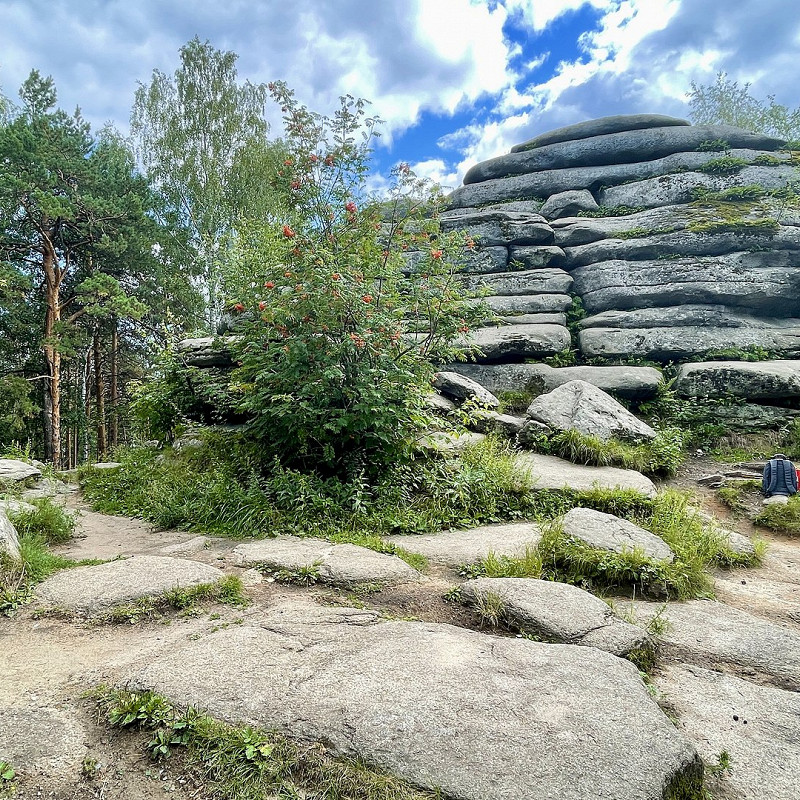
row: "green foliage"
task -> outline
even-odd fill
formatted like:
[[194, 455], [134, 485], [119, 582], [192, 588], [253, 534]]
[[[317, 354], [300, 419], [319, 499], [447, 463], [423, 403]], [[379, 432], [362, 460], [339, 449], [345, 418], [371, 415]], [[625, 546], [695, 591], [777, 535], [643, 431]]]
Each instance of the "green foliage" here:
[[54, 544], [66, 542], [72, 538], [75, 527], [75, 517], [48, 498], [44, 498], [31, 501], [36, 510], [30, 511], [11, 512], [9, 516], [20, 537], [24, 539], [31, 539], [35, 538], [47, 544]]
[[195, 612], [197, 604], [205, 602], [217, 602], [235, 606], [245, 606], [248, 602], [241, 579], [237, 576], [230, 575], [212, 583], [206, 583], [185, 587], [178, 587], [168, 590], [159, 596], [143, 596], [132, 603], [116, 606], [103, 616], [103, 620], [113, 624], [126, 623], [135, 624], [144, 619], [154, 619], [160, 617], [166, 609], [180, 610], [184, 614]]
[[772, 237], [779, 232], [780, 226], [777, 220], [768, 218], [752, 220], [740, 218], [733, 220], [714, 220], [694, 223], [689, 226], [689, 230], [694, 233], [711, 234], [731, 232], [736, 234]]
[[555, 368], [559, 368], [573, 366], [578, 363], [578, 351], [571, 348], [567, 348], [543, 360], [543, 363]]
[[741, 171], [744, 167], [748, 166], [748, 162], [741, 158], [730, 156], [724, 156], [719, 158], [710, 160], [696, 168], [697, 171], [713, 175], [732, 175]]
[[364, 470], [375, 474], [408, 457], [411, 442], [427, 422], [423, 400], [430, 387], [434, 363], [464, 357], [458, 340], [485, 313], [455, 278], [461, 254], [472, 242], [462, 234], [441, 232], [436, 215], [439, 199], [403, 165], [396, 169], [391, 203], [371, 204], [363, 199], [368, 159], [377, 119], [367, 117], [364, 101], [346, 97], [333, 119], [317, 115], [300, 105], [283, 83], [270, 84], [272, 95], [284, 110], [286, 161], [275, 179], [294, 199], [282, 218], [243, 227], [227, 277], [232, 310], [242, 314], [242, 336], [235, 346], [239, 367], [233, 377], [241, 393], [237, 407], [250, 418], [248, 435], [259, 444], [268, 461], [277, 456], [286, 467], [313, 468], [325, 475], [352, 476]]
[[500, 403], [499, 411], [502, 413], [517, 412], [525, 411], [528, 407], [533, 399], [533, 394], [527, 391], [519, 391], [507, 390], [499, 393], [498, 396]]
[[440, 795], [413, 788], [399, 779], [382, 774], [358, 761], [331, 757], [321, 744], [294, 741], [276, 732], [248, 726], [231, 726], [191, 708], [183, 710], [153, 692], [136, 692], [100, 688], [97, 703], [111, 727], [147, 732], [146, 750], [154, 760], [166, 759], [178, 748], [184, 754], [188, 766], [214, 796], [236, 798], [240, 800], [262, 800], [266, 797], [298, 798], [305, 797], [326, 800], [433, 800]]
[[764, 527], [774, 531], [794, 536], [800, 534], [800, 494], [790, 497], [787, 504], [771, 504], [764, 506], [754, 521], [756, 525]]
[[558, 433], [548, 438], [547, 446], [548, 451], [574, 463], [604, 466], [614, 465], [636, 470], [652, 475], [658, 474], [669, 475], [675, 474], [683, 460], [686, 435], [680, 428], [665, 428], [657, 432], [655, 439], [635, 445], [615, 439], [602, 440], [597, 437], [583, 434], [573, 429]]
[[763, 153], [753, 159], [752, 164], [759, 166], [777, 166], [785, 162], [781, 159], [768, 153]]
[[578, 212], [577, 216], [582, 217], [591, 217], [595, 218], [612, 217], [626, 216], [646, 210], [643, 206], [601, 206], [597, 209], [581, 211]]
[[705, 140], [698, 145], [697, 150], [699, 152], [720, 152], [730, 150], [730, 145], [728, 141], [721, 139], [716, 139], [712, 140]]
[[711, 190], [704, 187], [696, 187], [692, 189], [692, 197], [695, 202], [704, 203], [730, 203], [753, 202], [758, 200], [768, 194], [764, 188], [756, 184], [748, 184], [748, 185], [732, 187], [718, 191]]
[[751, 96], [749, 82], [740, 86], [738, 82], [728, 79], [726, 72], [718, 72], [715, 83], [708, 85], [699, 85], [693, 82], [688, 96], [692, 119], [695, 124], [723, 124], [794, 140], [800, 135], [800, 109], [790, 109], [786, 106], [776, 102], [773, 95], [768, 95], [766, 103]]
[[[31, 422], [41, 410], [31, 397], [33, 384], [25, 379], [11, 376], [0, 377], [0, 447], [10, 445], [13, 441], [20, 440], [24, 441], [29, 438]], [[2, 293], [0, 293], [0, 302], [2, 302]]]

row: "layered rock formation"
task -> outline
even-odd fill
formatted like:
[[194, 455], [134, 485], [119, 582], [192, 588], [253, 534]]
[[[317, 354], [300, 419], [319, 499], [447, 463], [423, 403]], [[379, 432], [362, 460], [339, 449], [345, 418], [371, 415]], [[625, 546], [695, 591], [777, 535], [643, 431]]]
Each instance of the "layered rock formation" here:
[[[783, 149], [783, 140], [726, 126], [693, 126], [681, 120], [656, 115], [636, 115], [589, 121], [545, 134], [468, 170], [463, 186], [451, 194], [447, 221], [468, 229], [482, 246], [483, 219], [508, 220], [505, 238], [491, 237], [490, 247], [507, 249], [506, 267], [502, 268], [502, 253], [494, 253], [496, 268], [470, 272], [469, 285], [486, 287], [488, 302], [506, 324], [527, 326], [541, 336], [545, 327], [530, 314], [566, 312], [576, 297], [587, 315], [573, 326], [571, 345], [580, 364], [630, 364], [644, 359], [663, 364], [748, 354], [756, 359], [800, 357], [800, 212], [793, 184], [799, 177], [797, 153]], [[495, 393], [507, 390], [542, 391], [543, 374], [529, 375], [530, 352], [521, 347], [490, 351], [478, 364], [453, 368], [479, 381], [485, 378]], [[765, 397], [753, 375], [754, 389], [742, 388], [753, 373], [737, 374], [737, 398], [793, 407], [800, 397], [794, 389]], [[703, 397], [727, 396], [725, 383], [705, 381]], [[511, 236], [516, 231], [535, 229], [540, 240], [522, 245]], [[589, 381], [608, 387], [599, 366]], [[563, 382], [554, 374], [546, 376], [549, 386]], [[507, 362], [501, 366], [480, 366], [480, 362]], [[491, 336], [503, 337], [502, 326]]]

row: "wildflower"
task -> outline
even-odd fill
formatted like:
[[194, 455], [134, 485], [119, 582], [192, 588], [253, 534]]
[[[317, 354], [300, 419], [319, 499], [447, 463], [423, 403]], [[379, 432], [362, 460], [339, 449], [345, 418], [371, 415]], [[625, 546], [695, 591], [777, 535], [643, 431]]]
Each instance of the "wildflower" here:
[[260, 301], [258, 305], [259, 310], [262, 311], [266, 308], [266, 304], [264, 301]]
[[241, 303], [236, 303], [234, 306], [234, 310], [237, 312], [242, 312], [245, 310], [245, 306]]
[[291, 271], [285, 271], [284, 273], [284, 277], [291, 277], [292, 275]]
[[326, 156], [326, 157], [324, 162], [326, 166], [333, 166], [334, 164], [334, 157], [331, 155]]
[[303, 290], [303, 286], [302, 284], [298, 284], [294, 286], [296, 292], [302, 292]]
[[264, 287], [268, 289], [272, 289], [275, 287], [275, 283], [272, 281], [269, 281], [265, 282]]
[[355, 203], [351, 201], [350, 201], [345, 204], [345, 210], [350, 214], [355, 214], [357, 210], [357, 207]]
[[311, 154], [309, 157], [310, 161], [313, 163], [315, 163], [319, 160], [317, 155], [315, 154]]
[[431, 250], [431, 255], [432, 259], [437, 260], [441, 259], [444, 252], [440, 249], [433, 249], [435, 250]]
[[296, 236], [296, 232], [294, 232], [292, 228], [287, 224], [283, 226], [283, 235], [287, 238], [292, 238]]
[[367, 294], [361, 297], [362, 301], [367, 304], [371, 303], [373, 301], [373, 297], [371, 295]]
[[295, 191], [300, 189], [300, 182], [297, 180], [291, 181], [290, 188]]
[[338, 273], [333, 273], [331, 276], [332, 280], [337, 281], [338, 281], [342, 278], [341, 277], [340, 273], [336, 272]]
[[287, 158], [284, 162], [284, 165], [287, 166], [292, 166], [293, 162], [291, 159]]

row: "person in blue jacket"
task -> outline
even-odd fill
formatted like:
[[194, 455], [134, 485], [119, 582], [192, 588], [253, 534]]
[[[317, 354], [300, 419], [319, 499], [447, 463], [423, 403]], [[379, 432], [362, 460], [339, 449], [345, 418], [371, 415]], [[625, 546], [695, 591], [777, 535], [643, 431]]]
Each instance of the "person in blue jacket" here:
[[796, 469], [793, 463], [783, 454], [775, 454], [767, 463], [763, 472], [762, 485], [762, 491], [766, 498], [787, 498], [777, 502], [787, 502], [789, 496], [796, 494], [798, 490], [798, 479]]

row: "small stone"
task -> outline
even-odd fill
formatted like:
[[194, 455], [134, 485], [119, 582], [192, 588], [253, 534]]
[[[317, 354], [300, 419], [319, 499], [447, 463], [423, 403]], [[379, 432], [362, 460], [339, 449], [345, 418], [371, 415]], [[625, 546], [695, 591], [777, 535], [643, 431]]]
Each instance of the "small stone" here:
[[490, 392], [475, 381], [462, 375], [452, 372], [441, 371], [434, 375], [433, 384], [441, 393], [461, 401], [473, 399], [492, 408], [498, 408], [499, 400]]

